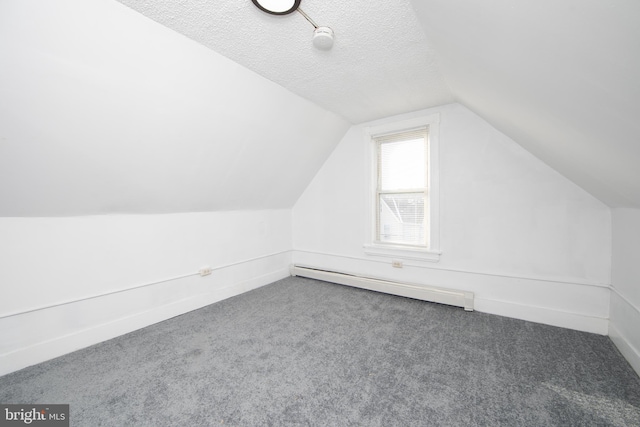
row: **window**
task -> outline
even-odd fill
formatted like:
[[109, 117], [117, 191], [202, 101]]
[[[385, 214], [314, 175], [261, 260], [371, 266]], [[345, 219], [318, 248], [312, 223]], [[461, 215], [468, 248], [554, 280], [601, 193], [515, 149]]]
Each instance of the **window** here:
[[427, 219], [425, 215], [428, 193], [427, 159], [428, 131], [427, 127], [414, 130], [374, 137], [377, 161], [376, 210], [376, 242], [423, 247], [427, 248]]
[[370, 238], [365, 244], [365, 254], [426, 261], [437, 261], [439, 257], [437, 150], [437, 134], [438, 116], [436, 115], [366, 129], [367, 142], [371, 147], [370, 218], [368, 222]]

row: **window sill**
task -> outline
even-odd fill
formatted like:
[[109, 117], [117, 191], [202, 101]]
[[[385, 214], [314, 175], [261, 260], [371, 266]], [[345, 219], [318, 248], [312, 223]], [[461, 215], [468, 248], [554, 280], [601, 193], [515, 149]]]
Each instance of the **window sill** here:
[[415, 248], [411, 248], [400, 246], [372, 244], [364, 244], [364, 253], [371, 256], [378, 256], [401, 259], [409, 260], [433, 262], [438, 262], [440, 258], [441, 252], [425, 249]]

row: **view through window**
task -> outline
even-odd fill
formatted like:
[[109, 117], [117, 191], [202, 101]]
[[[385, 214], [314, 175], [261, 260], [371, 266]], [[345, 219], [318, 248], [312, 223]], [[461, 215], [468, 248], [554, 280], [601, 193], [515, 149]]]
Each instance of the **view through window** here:
[[377, 155], [376, 222], [376, 242], [381, 243], [426, 247], [428, 240], [428, 171], [428, 127], [374, 137]]

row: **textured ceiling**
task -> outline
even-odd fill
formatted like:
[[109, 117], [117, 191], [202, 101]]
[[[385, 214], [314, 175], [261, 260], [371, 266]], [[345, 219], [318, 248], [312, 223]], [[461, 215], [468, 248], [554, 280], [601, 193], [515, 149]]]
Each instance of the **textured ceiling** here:
[[319, 24], [334, 28], [337, 43], [329, 53], [313, 49], [311, 41], [313, 27], [298, 13], [278, 18], [261, 12], [248, 0], [225, 1], [195, 0], [118, 0], [150, 18], [202, 44], [307, 99], [356, 123], [456, 101], [464, 104], [542, 160], [610, 206], [640, 206], [640, 147], [637, 136], [640, 132], [640, 4], [637, 0], [542, 0], [480, 2], [476, 0], [358, 0], [346, 2], [331, 0], [304, 0], [300, 6]]
[[290, 207], [349, 126], [340, 116], [356, 123], [456, 101], [468, 107], [539, 158], [610, 206], [640, 206], [640, 24], [639, 0], [491, 0], [381, 0], [366, 1], [304, 0], [301, 7], [319, 24], [331, 26], [337, 34], [334, 49], [325, 53], [311, 47], [312, 27], [299, 13], [278, 18], [261, 12], [248, 0], [225, 1], [183, 0], [137, 1], [87, 0], [0, 0], [0, 215], [41, 216], [125, 212], [163, 212]]
[[301, 7], [317, 24], [331, 27], [336, 35], [333, 50], [320, 51], [312, 47], [313, 26], [297, 13], [285, 16], [272, 16], [260, 11], [248, 0], [222, 1], [200, 0], [118, 0], [122, 3], [150, 18], [202, 44], [324, 108], [336, 113], [354, 124], [406, 112], [448, 103], [454, 100], [437, 67], [434, 51], [429, 46], [409, 0], [357, 0], [345, 2], [336, 0], [302, 0]]

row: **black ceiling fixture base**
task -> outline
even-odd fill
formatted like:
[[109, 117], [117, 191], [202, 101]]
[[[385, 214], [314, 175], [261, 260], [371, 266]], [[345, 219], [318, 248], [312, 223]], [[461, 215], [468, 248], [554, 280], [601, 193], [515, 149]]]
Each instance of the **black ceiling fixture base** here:
[[295, 12], [298, 8], [301, 2], [301, 0], [294, 0], [292, 5], [289, 9], [282, 11], [274, 11], [269, 9], [262, 4], [260, 3], [265, 3], [258, 0], [252, 0], [252, 1], [256, 7], [257, 7], [261, 10], [267, 13], [275, 15], [286, 15]]

